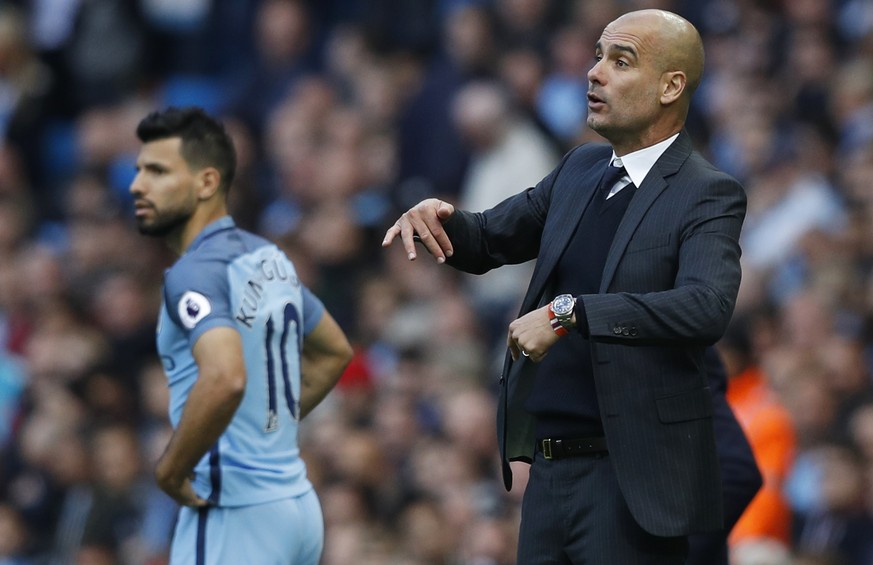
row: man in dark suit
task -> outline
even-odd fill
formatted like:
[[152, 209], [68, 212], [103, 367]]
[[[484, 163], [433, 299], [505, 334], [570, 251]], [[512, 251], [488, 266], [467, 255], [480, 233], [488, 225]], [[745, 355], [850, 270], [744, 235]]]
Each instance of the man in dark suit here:
[[701, 38], [689, 21], [659, 9], [628, 13], [607, 25], [595, 47], [596, 63], [589, 72], [588, 125], [611, 143], [578, 146], [540, 183], [482, 213], [465, 212], [437, 199], [427, 199], [403, 214], [386, 233], [383, 247], [399, 236], [410, 259], [415, 259], [417, 238], [436, 259], [473, 274], [538, 258], [518, 319], [511, 322], [497, 418], [505, 486], [511, 488], [510, 460], [533, 461], [523, 502], [518, 554], [519, 565], [591, 563], [615, 565], [637, 563], [683, 564], [688, 554], [688, 537], [691, 532], [720, 530], [723, 524], [722, 490], [712, 420], [713, 402], [704, 367], [704, 350], [722, 335], [732, 315], [740, 280], [739, 237], [747, 202], [741, 185], [694, 153], [684, 126], [692, 93], [700, 82], [704, 56]]

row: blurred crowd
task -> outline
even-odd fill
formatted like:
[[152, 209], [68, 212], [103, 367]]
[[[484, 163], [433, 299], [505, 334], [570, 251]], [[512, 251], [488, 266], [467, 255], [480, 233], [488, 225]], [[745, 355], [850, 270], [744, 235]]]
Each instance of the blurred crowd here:
[[138, 146], [134, 126], [148, 111], [169, 105], [199, 105], [225, 119], [239, 150], [239, 171], [229, 199], [238, 224], [278, 242], [294, 261], [301, 279], [320, 296], [355, 344], [357, 355], [334, 393], [302, 424], [302, 451], [325, 510], [325, 565], [512, 565], [526, 465], [517, 463], [515, 490], [506, 494], [500, 484], [495, 434], [495, 394], [507, 331], [531, 271], [527, 264], [472, 278], [423, 258], [410, 264], [398, 245], [383, 251], [380, 238], [399, 213], [428, 195], [479, 211], [543, 178], [569, 148], [597, 137], [585, 128], [587, 73], [601, 28], [621, 13], [646, 6], [670, 9], [690, 19], [704, 35], [708, 65], [687, 126], [698, 148], [712, 163], [743, 181], [750, 201], [743, 236], [744, 279], [733, 324], [719, 346], [731, 377], [729, 395], [764, 471], [765, 487], [731, 537], [733, 565], [870, 565], [873, 561], [873, 2], [866, 0], [7, 0], [0, 2], [0, 565], [164, 565], [176, 508], [155, 486], [150, 472], [168, 437], [165, 378], [155, 354], [154, 333], [163, 271], [174, 260], [167, 249], [135, 232], [127, 190]]

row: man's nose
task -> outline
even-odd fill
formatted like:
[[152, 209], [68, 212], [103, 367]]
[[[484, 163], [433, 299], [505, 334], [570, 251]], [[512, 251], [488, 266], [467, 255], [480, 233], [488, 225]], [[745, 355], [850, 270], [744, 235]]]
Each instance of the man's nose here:
[[600, 76], [600, 71], [602, 59], [599, 61], [595, 61], [593, 65], [587, 74], [587, 78], [590, 84], [595, 82], [601, 83]]
[[140, 180], [140, 176], [138, 172], [131, 182], [129, 188], [129, 192], [134, 195], [138, 195], [143, 193], [142, 184]]

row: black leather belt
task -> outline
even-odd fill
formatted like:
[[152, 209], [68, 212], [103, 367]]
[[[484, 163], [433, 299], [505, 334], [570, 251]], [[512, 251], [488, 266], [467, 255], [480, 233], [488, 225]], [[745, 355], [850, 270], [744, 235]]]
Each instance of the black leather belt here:
[[589, 438], [565, 439], [544, 439], [537, 442], [537, 450], [543, 453], [544, 458], [548, 460], [575, 457], [593, 456], [608, 453], [607, 442], [604, 437], [591, 437]]

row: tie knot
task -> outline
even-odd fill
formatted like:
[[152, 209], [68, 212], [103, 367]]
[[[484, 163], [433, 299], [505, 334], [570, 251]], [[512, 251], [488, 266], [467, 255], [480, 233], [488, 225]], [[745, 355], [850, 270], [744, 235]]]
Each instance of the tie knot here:
[[615, 184], [627, 173], [623, 166], [620, 167], [608, 164], [600, 184], [600, 189], [604, 194], [608, 194]]

